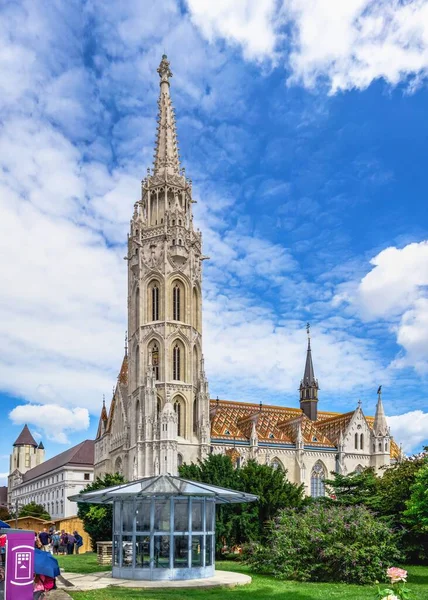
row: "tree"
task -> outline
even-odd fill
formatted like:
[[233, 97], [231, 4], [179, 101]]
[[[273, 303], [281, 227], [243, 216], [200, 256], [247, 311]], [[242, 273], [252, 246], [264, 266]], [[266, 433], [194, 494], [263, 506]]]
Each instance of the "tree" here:
[[9, 520], [11, 517], [11, 515], [6, 507], [0, 507], [0, 520], [5, 521]]
[[409, 499], [406, 503], [406, 510], [403, 512], [406, 520], [414, 531], [424, 535], [428, 535], [428, 462], [417, 473], [415, 481], [411, 488], [411, 495]]
[[18, 516], [23, 517], [30, 516], [39, 518], [45, 520], [50, 520], [51, 517], [44, 507], [43, 505], [37, 504], [35, 502], [31, 502], [19, 508]]
[[235, 468], [230, 458], [225, 455], [210, 455], [206, 460], [198, 464], [182, 465], [179, 470], [180, 476], [193, 480], [254, 494], [259, 497], [258, 502], [246, 504], [223, 505], [218, 507], [216, 513], [216, 526], [218, 545], [218, 551], [224, 543], [229, 547], [251, 541], [258, 541], [264, 538], [266, 531], [266, 523], [278, 513], [279, 509], [291, 506], [300, 507], [303, 503], [303, 487], [290, 483], [286, 477], [286, 472], [267, 465], [261, 465], [252, 460], [248, 461], [244, 466]]
[[[78, 503], [78, 517], [83, 520], [84, 529], [90, 536], [93, 550], [96, 551], [96, 545], [98, 541], [108, 541], [112, 540], [112, 536], [113, 514], [112, 505], [101, 505], [82, 503]], [[102, 489], [126, 482], [121, 474], [107, 474], [102, 478], [98, 477], [81, 491], [81, 494]]]
[[332, 479], [326, 480], [325, 482], [327, 489], [335, 503], [347, 506], [358, 505], [364, 505], [375, 510], [378, 506], [378, 495], [379, 478], [375, 473], [373, 468], [367, 468], [360, 473], [356, 472], [345, 475], [336, 473], [332, 474]]

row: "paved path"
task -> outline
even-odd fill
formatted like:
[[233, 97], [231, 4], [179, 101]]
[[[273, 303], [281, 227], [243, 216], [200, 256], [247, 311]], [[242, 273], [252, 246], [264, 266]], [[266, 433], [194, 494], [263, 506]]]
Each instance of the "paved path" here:
[[100, 589], [110, 586], [117, 587], [147, 589], [187, 588], [226, 587], [234, 587], [240, 585], [245, 585], [251, 583], [251, 577], [247, 575], [239, 573], [223, 571], [216, 571], [215, 575], [211, 578], [180, 581], [149, 581], [122, 579], [113, 579], [110, 573], [106, 572], [87, 574], [70, 573], [63, 571], [57, 583], [59, 589], [78, 591], [84, 591]]

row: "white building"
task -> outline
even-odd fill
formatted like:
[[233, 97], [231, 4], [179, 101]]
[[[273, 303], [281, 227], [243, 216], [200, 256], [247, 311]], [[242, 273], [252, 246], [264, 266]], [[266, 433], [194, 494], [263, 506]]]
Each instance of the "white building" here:
[[71, 448], [45, 461], [43, 443], [37, 444], [26, 425], [14, 445], [10, 460], [10, 474], [8, 478], [8, 502], [12, 509], [34, 502], [43, 506], [53, 519], [58, 519], [77, 515], [77, 504], [68, 500], [68, 496], [77, 494], [93, 480], [94, 466], [94, 440], [86, 440]]
[[128, 480], [165, 473], [176, 474], [179, 465], [204, 459], [210, 452], [228, 454], [234, 462], [241, 464], [250, 459], [286, 470], [289, 479], [305, 486], [306, 493], [316, 497], [324, 494], [324, 480], [332, 470], [344, 474], [372, 466], [378, 471], [400, 457], [400, 450], [390, 436], [379, 387], [376, 417], [365, 416], [359, 402], [354, 411], [342, 414], [318, 409], [319, 388], [313, 367], [309, 325], [308, 343], [298, 406], [289, 407], [210, 399], [203, 358], [202, 309], [202, 264], [207, 257], [203, 255], [201, 233], [194, 229], [192, 211], [192, 184], [180, 164], [174, 111], [170, 95], [171, 70], [167, 57], [163, 56], [158, 71], [160, 82], [158, 121], [153, 169], [149, 169], [142, 183], [141, 198], [135, 205], [128, 238], [128, 327], [129, 341], [109, 410], [103, 404], [95, 444], [95, 475], [119, 472]]

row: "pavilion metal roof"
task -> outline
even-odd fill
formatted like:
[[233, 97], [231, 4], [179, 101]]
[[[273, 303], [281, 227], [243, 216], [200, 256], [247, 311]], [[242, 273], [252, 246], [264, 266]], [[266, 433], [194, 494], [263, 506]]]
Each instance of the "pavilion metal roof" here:
[[257, 501], [258, 497], [254, 495], [212, 485], [193, 481], [170, 475], [158, 475], [160, 476], [147, 477], [136, 481], [86, 493], [70, 496], [69, 500], [76, 502], [100, 504], [108, 504], [118, 500], [135, 498], [171, 496], [200, 497], [212, 498], [217, 503], [245, 503]]

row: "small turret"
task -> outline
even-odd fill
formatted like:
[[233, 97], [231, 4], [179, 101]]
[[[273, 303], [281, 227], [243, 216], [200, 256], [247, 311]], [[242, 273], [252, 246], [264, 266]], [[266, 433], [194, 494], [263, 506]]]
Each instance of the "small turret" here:
[[382, 393], [382, 386], [379, 386], [377, 393], [378, 397], [375, 416], [372, 433], [371, 465], [378, 469], [390, 465], [390, 444], [391, 440], [390, 431], [387, 422], [383, 405], [381, 393]]

